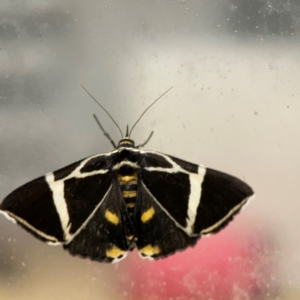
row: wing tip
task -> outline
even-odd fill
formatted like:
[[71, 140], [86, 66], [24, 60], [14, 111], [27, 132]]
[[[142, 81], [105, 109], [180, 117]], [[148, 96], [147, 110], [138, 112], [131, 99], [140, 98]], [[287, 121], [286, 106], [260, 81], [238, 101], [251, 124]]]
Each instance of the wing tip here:
[[1, 209], [1, 206], [0, 209], [0, 214], [4, 215], [6, 218], [15, 224], [17, 224], [17, 222], [15, 218], [10, 215], [9, 211], [8, 211]]

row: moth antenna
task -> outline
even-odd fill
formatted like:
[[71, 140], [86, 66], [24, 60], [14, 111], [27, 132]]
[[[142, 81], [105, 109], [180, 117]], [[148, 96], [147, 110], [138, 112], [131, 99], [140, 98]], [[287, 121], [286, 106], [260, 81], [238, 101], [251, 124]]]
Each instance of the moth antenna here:
[[122, 131], [119, 126], [116, 122], [104, 107], [96, 100], [86, 88], [82, 85], [81, 86], [92, 99], [102, 108], [114, 123], [116, 125], [120, 132], [121, 134], [122, 139], [124, 136], [122, 132]]
[[152, 103], [147, 107], [138, 119], [134, 124], [131, 129], [129, 134], [129, 138], [130, 137], [133, 130], [133, 129], [143, 116], [151, 106], [152, 106], [167, 93], [173, 88], [173, 86], [171, 87], [161, 95]]

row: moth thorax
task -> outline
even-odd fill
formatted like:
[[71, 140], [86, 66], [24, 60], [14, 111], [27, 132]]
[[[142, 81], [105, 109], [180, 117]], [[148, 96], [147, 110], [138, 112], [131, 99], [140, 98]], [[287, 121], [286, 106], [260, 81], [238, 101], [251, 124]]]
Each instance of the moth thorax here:
[[124, 147], [133, 148], [135, 147], [135, 145], [134, 141], [128, 138], [129, 137], [124, 137], [126, 138], [121, 139], [118, 145], [118, 148]]

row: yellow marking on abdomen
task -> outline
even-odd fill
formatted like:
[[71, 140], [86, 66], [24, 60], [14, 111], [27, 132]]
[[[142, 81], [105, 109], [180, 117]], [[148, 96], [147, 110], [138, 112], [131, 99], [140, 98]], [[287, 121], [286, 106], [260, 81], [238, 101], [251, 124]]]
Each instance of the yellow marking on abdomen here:
[[153, 246], [150, 244], [149, 244], [138, 251], [140, 252], [140, 253], [146, 256], [151, 256], [159, 254], [161, 251], [159, 247], [157, 246]]
[[155, 213], [155, 211], [153, 207], [151, 207], [151, 208], [144, 212], [141, 217], [141, 221], [144, 223], [148, 222], [153, 217]]
[[114, 245], [113, 246], [111, 249], [106, 250], [106, 256], [114, 259], [124, 255], [127, 252], [123, 250]]
[[137, 192], [134, 190], [130, 191], [122, 191], [122, 193], [125, 199], [126, 198], [131, 198], [136, 197]]
[[133, 184], [137, 184], [137, 174], [135, 174], [130, 176], [128, 175], [123, 175], [125, 176], [120, 175], [118, 176], [118, 180], [120, 184], [120, 185], [124, 185], [128, 184], [129, 185]]
[[118, 225], [119, 221], [119, 217], [114, 213], [107, 209], [105, 212], [105, 217], [109, 222], [115, 224], [113, 225]]
[[136, 203], [126, 203], [126, 207], [130, 208], [134, 208], [135, 204]]

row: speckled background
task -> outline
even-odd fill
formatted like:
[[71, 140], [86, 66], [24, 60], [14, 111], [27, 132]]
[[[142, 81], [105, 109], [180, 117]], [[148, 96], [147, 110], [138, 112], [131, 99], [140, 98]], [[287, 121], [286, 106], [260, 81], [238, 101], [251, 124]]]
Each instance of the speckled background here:
[[170, 87], [175, 87], [145, 115], [131, 135], [137, 143], [144, 141], [152, 129], [155, 133], [146, 148], [156, 150], [238, 176], [250, 184], [256, 192], [256, 197], [228, 227], [217, 235], [201, 240], [196, 247], [159, 262], [142, 261], [135, 252], [117, 265], [107, 265], [71, 257], [59, 247], [48, 247], [0, 215], [0, 299], [227, 299], [298, 299], [300, 291], [299, 187], [300, 169], [300, 118], [299, 85], [300, 6], [297, 1], [262, 0], [153, 1], [70, 1], [1, 0], [0, 8], [0, 199], [25, 182], [93, 154], [110, 151], [111, 147], [91, 116], [95, 112], [116, 142], [120, 138], [118, 130], [105, 114], [81, 88], [81, 83], [106, 107], [122, 128], [135, 122], [143, 110], [159, 95]]

